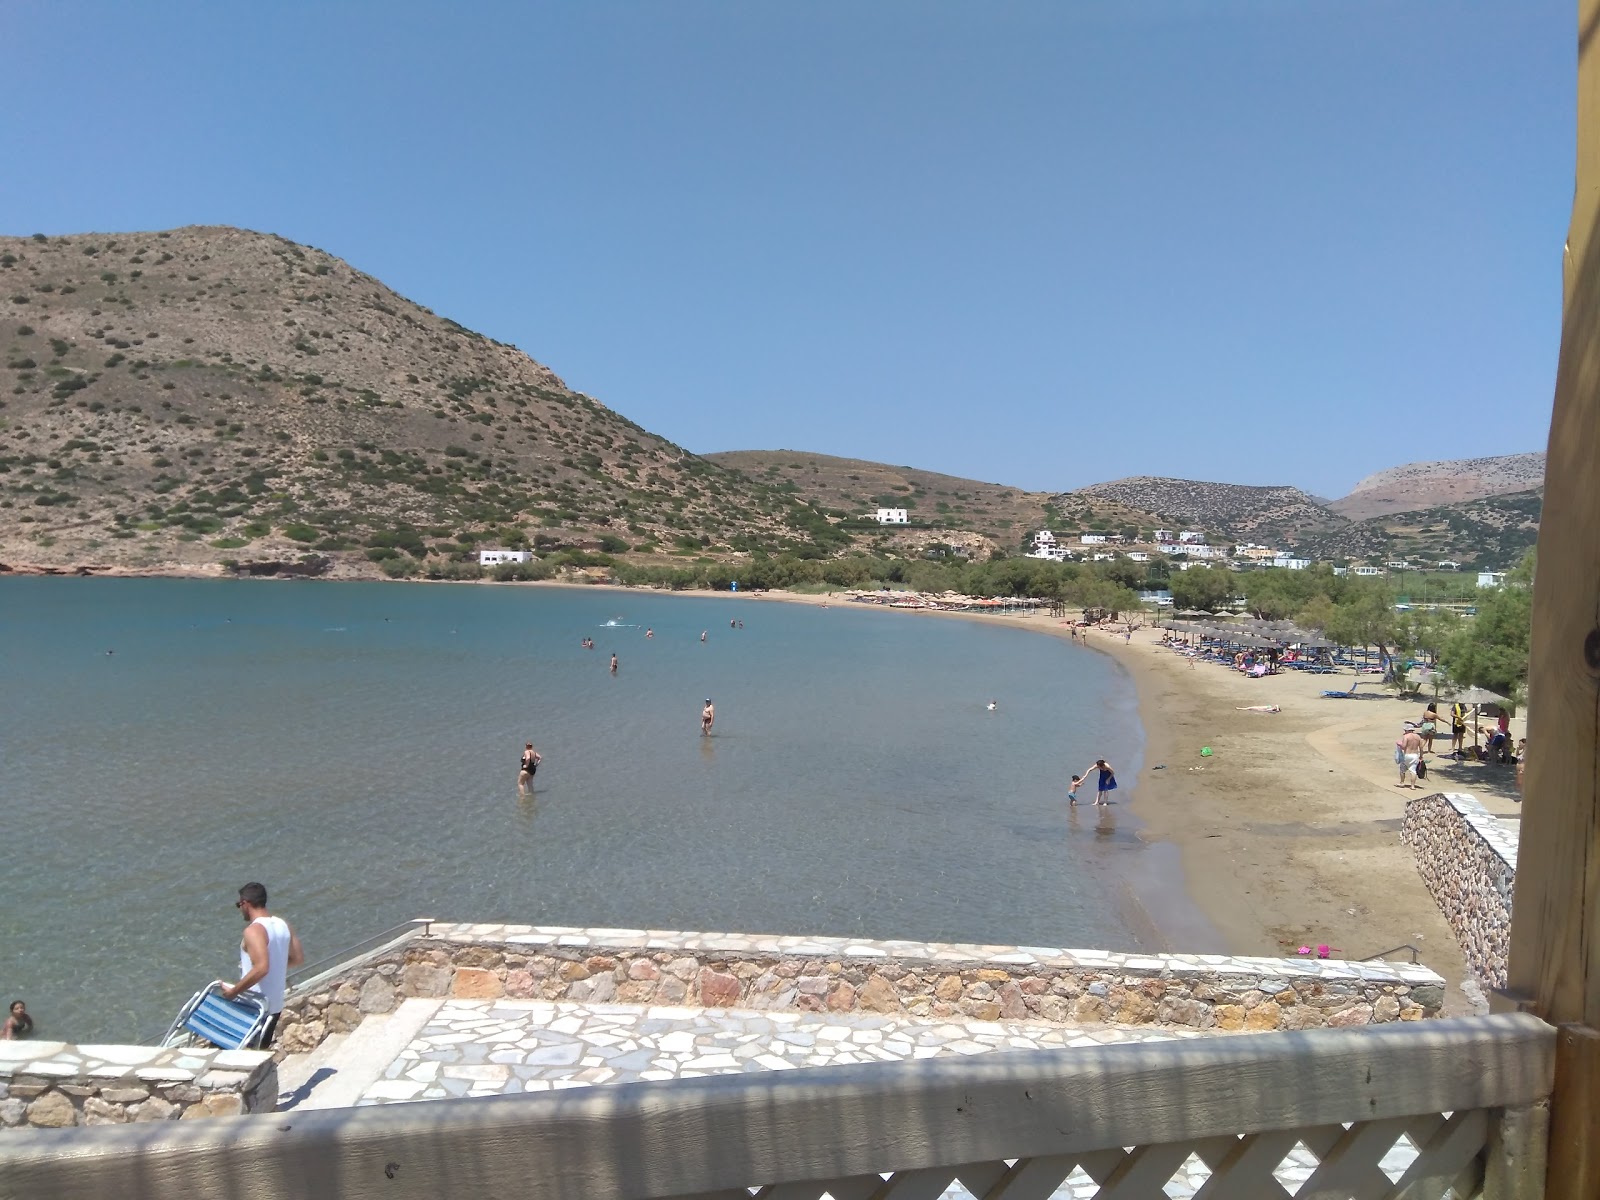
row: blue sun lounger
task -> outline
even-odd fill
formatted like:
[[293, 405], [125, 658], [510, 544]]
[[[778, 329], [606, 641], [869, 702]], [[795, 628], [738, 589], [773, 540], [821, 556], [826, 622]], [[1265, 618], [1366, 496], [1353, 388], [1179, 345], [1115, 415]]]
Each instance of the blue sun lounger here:
[[184, 1006], [161, 1041], [163, 1047], [185, 1044], [201, 1039], [223, 1049], [253, 1048], [267, 1025], [269, 1017], [263, 1000], [248, 993], [230, 1001], [222, 995], [223, 981], [213, 981], [194, 995]]
[[1348, 690], [1324, 690], [1321, 694], [1323, 698], [1357, 698], [1356, 689], [1363, 680], [1358, 680], [1352, 683]]

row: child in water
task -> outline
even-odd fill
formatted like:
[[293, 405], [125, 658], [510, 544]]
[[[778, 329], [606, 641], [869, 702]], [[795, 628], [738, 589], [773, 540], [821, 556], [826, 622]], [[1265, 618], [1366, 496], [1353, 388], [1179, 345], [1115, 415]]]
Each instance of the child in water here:
[[1068, 793], [1069, 804], [1075, 806], [1077, 802], [1077, 791], [1082, 782], [1082, 776], [1078, 775], [1072, 775]]

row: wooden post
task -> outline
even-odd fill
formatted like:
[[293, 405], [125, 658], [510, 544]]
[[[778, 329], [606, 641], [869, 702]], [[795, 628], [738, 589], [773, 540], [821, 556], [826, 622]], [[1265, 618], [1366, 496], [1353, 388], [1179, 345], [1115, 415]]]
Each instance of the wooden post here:
[[1564, 310], [1534, 602], [1529, 691], [1531, 761], [1528, 766], [1509, 962], [1508, 993], [1558, 1027], [1557, 1078], [1551, 1104], [1547, 1194], [1555, 1198], [1600, 1196], [1600, 810], [1600, 196], [1600, 0], [1579, 0], [1576, 189], [1564, 260]]

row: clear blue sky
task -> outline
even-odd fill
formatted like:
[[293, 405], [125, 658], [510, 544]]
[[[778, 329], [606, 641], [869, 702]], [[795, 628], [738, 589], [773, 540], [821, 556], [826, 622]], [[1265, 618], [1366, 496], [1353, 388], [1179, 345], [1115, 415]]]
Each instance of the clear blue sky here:
[[5, 0], [0, 231], [62, 233], [225, 223], [279, 233], [335, 253], [444, 315], [523, 348], [584, 392], [695, 451], [782, 447], [869, 458], [1034, 488], [1066, 488], [1132, 473], [1282, 483], [1339, 496], [1364, 473], [1403, 462], [1544, 448], [1558, 341], [1561, 249], [1573, 191], [1574, 0], [1055, 0], [1038, 3], [407, 3], [140, 4]]

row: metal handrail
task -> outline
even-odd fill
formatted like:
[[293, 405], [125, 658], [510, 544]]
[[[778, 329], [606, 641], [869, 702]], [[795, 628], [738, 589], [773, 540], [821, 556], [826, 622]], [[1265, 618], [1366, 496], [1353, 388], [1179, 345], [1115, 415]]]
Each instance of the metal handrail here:
[[1400, 951], [1408, 951], [1410, 955], [1410, 963], [1415, 964], [1419, 963], [1420, 950], [1416, 946], [1405, 944], [1364, 958], [1358, 961], [1373, 961], [1384, 959], [1391, 955]]
[[345, 947], [329, 955], [298, 967], [287, 973], [286, 982], [291, 984], [314, 975], [322, 968], [351, 959], [363, 951], [391, 939], [396, 935], [420, 926], [424, 937], [428, 935], [431, 925], [438, 919], [430, 917], [420, 917], [411, 919]]

